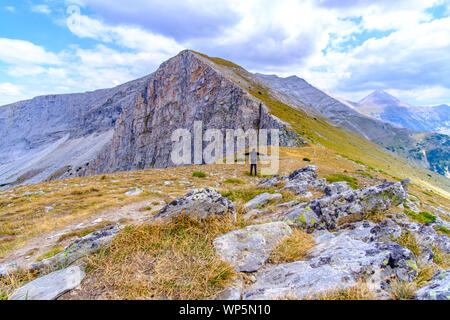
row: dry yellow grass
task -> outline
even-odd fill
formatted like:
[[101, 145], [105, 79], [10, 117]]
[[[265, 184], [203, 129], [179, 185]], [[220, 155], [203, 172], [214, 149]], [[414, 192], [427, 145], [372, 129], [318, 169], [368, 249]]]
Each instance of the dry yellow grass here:
[[411, 300], [415, 298], [415, 292], [418, 288], [416, 282], [411, 282], [401, 281], [397, 279], [395, 279], [390, 282], [391, 289], [390, 287], [389, 295], [392, 300]]
[[298, 228], [293, 228], [293, 232], [291, 236], [287, 238], [280, 242], [277, 246], [272, 252], [269, 261], [273, 263], [284, 263], [298, 261], [305, 259], [309, 250], [315, 245], [313, 238], [313, 236], [307, 233], [303, 230]]
[[330, 290], [324, 293], [314, 295], [310, 295], [305, 298], [305, 300], [377, 300], [377, 295], [370, 289], [366, 283], [361, 282], [351, 287], [345, 288], [341, 288]]
[[[261, 179], [245, 175], [249, 165], [236, 163], [232, 165], [220, 164], [124, 172], [95, 176], [69, 179], [22, 186], [0, 191], [0, 259], [12, 251], [25, 245], [31, 238], [71, 224], [80, 222], [109, 208], [122, 206], [144, 200], [151, 202], [168, 202], [177, 197], [183, 195], [194, 188], [209, 186], [217, 187], [222, 191], [251, 188]], [[359, 186], [362, 187], [379, 183], [355, 172], [359, 169], [389, 180], [393, 180], [389, 175], [377, 172], [372, 169], [336, 154], [332, 150], [314, 145], [309, 145], [299, 148], [280, 148], [280, 174], [285, 175], [307, 164], [302, 159], [306, 157], [312, 160], [308, 164], [317, 165], [319, 177], [324, 177], [334, 173], [343, 174], [356, 178]], [[410, 191], [424, 203], [432, 201], [444, 207], [450, 207], [450, 201], [434, 193], [423, 193], [423, 189], [416, 185], [410, 185]], [[144, 192], [137, 196], [126, 196], [125, 192], [133, 188], [141, 188]], [[203, 179], [192, 177], [194, 171], [201, 171], [207, 173], [208, 179]], [[234, 185], [222, 182], [228, 179], [240, 179], [244, 184]], [[284, 192], [285, 200], [292, 198]], [[322, 195], [314, 193], [315, 197]]]
[[7, 300], [13, 294], [16, 289], [33, 280], [37, 278], [39, 274], [35, 272], [20, 272], [4, 277], [0, 277], [0, 300]]
[[166, 224], [132, 226], [125, 229], [112, 242], [108, 250], [92, 258], [89, 263], [89, 274], [80, 291], [74, 296], [66, 297], [73, 299], [199, 299], [207, 299], [221, 292], [234, 276], [234, 272], [229, 264], [219, 259], [212, 245], [213, 240], [220, 234], [245, 226], [245, 222], [240, 220], [236, 223], [231, 215], [222, 217], [212, 217], [199, 222], [184, 217], [180, 217]]

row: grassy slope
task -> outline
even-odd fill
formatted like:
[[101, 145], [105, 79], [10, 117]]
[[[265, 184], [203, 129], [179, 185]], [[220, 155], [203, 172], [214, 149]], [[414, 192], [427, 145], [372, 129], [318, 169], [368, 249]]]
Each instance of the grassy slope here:
[[382, 150], [378, 145], [344, 128], [331, 125], [324, 119], [309, 116], [301, 110], [297, 110], [278, 100], [271, 94], [270, 89], [266, 87], [240, 66], [220, 58], [213, 58], [200, 54], [202, 56], [213, 62], [215, 67], [223, 73], [229, 75], [229, 79], [260, 100], [270, 109], [272, 114], [289, 123], [298, 134], [314, 144], [323, 146], [344, 157], [377, 169], [382, 173], [385, 173], [398, 180], [409, 177], [416, 183], [433, 190], [446, 197], [450, 197], [450, 181], [444, 177], [411, 163], [405, 159], [395, 156], [386, 150]]

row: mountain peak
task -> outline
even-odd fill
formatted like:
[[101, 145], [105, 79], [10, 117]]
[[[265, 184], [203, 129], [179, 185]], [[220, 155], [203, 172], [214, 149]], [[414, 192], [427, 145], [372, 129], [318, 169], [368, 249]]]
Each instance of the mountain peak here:
[[378, 89], [377, 89], [367, 96], [358, 102], [361, 104], [372, 103], [377, 104], [381, 104], [398, 103], [399, 101], [397, 98], [386, 92], [382, 90]]

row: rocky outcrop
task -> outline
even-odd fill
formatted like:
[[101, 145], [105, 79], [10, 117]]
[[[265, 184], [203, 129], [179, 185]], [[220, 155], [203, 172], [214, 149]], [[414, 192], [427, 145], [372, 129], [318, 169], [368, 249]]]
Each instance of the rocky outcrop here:
[[255, 208], [259, 208], [263, 206], [270, 201], [276, 200], [280, 200], [282, 199], [282, 195], [278, 193], [272, 193], [274, 194], [268, 193], [263, 193], [256, 196], [256, 197], [249, 201], [244, 205], [244, 210], [248, 211]]
[[411, 233], [415, 238], [418, 243], [424, 248], [428, 248], [428, 252], [435, 246], [444, 252], [450, 255], [450, 243], [449, 238], [445, 235], [439, 235], [433, 227], [432, 225], [424, 225], [416, 222], [412, 222], [408, 219], [406, 215], [402, 214], [389, 215], [394, 221], [406, 231]]
[[256, 282], [245, 291], [242, 299], [272, 299], [301, 298], [327, 292], [329, 290], [346, 288], [356, 285], [358, 281], [366, 281], [372, 290], [382, 293], [389, 288], [389, 279], [397, 278], [403, 281], [411, 281], [416, 273], [417, 266], [412, 253], [407, 249], [397, 244], [390, 242], [373, 242], [369, 243], [352, 238], [344, 232], [334, 234], [324, 230], [315, 234], [316, 245], [309, 253], [310, 258], [306, 261], [299, 261], [271, 267], [258, 272]]
[[308, 229], [324, 229], [335, 230], [339, 225], [344, 223], [363, 219], [366, 214], [380, 210], [383, 211], [393, 206], [401, 205], [406, 198], [407, 192], [405, 190], [404, 183], [399, 182], [397, 183], [385, 183], [374, 187], [370, 187], [357, 190], [352, 190], [316, 199], [308, 203], [301, 204], [281, 214], [287, 223], [304, 227]]
[[182, 197], [174, 200], [160, 210], [157, 214], [153, 216], [154, 221], [161, 221], [165, 222], [170, 220], [183, 214], [189, 217], [200, 220], [213, 215], [223, 215], [229, 212], [235, 214], [236, 212], [234, 205], [228, 198], [224, 197], [217, 191], [211, 188], [206, 188], [202, 189], [196, 189]]
[[418, 300], [450, 300], [450, 270], [446, 270], [444, 271], [440, 271], [430, 280], [428, 284], [416, 291], [416, 295]]
[[110, 243], [110, 242], [119, 231], [118, 227], [114, 225], [110, 225], [74, 241], [73, 243], [66, 247], [63, 251], [52, 257], [33, 264], [28, 268], [31, 270], [50, 270], [56, 268], [54, 267], [66, 266], [83, 257], [100, 250]]
[[85, 275], [84, 271], [78, 266], [71, 266], [71, 267], [53, 272], [28, 283], [15, 291], [9, 300], [53, 300], [65, 293], [80, 285], [81, 281], [84, 279]]
[[236, 272], [251, 272], [256, 271], [262, 267], [268, 259], [271, 252], [280, 241], [292, 234], [291, 228], [282, 222], [274, 222], [265, 224], [249, 226], [243, 229], [232, 231], [221, 236], [215, 239], [213, 244], [219, 256], [231, 264]]

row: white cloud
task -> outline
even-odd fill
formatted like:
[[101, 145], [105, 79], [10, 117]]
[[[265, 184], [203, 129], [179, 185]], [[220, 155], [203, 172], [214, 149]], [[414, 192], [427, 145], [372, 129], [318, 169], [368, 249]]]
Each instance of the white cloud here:
[[430, 99], [431, 103], [450, 99], [450, 77], [450, 62], [447, 58], [450, 47], [450, 18], [436, 20], [424, 9], [446, 2], [442, 0], [382, 0], [374, 2], [367, 0], [283, 0], [279, 1], [259, 0], [224, 0], [219, 3], [209, 0], [202, 2], [185, 1], [181, 4], [175, 1], [154, 2], [142, 0], [108, 3], [98, 0], [65, 0], [66, 5], [77, 3], [85, 12], [94, 12], [93, 15], [82, 14], [79, 7], [70, 6], [67, 12], [69, 30], [78, 37], [96, 40], [96, 45], [88, 47], [73, 46], [59, 53], [48, 52], [45, 48], [25, 41], [0, 38], [0, 60], [10, 65], [5, 69], [8, 75], [23, 78], [30, 77], [36, 83], [45, 79], [48, 89], [42, 90], [75, 91], [109, 87], [153, 72], [159, 64], [185, 48], [189, 48], [235, 61], [252, 71], [278, 74], [284, 76], [295, 74], [328, 91], [348, 99], [357, 100], [374, 89], [385, 89], [416, 102]]
[[48, 6], [49, 5], [40, 4], [42, 5], [35, 5], [31, 7], [31, 10], [36, 13], [40, 13], [50, 15], [52, 11], [51, 10]]
[[15, 12], [15, 7], [11, 6], [5, 6], [4, 9], [10, 12]]
[[5, 82], [7, 83], [0, 83], [0, 95], [13, 96], [11, 97], [19, 96], [22, 94], [21, 89], [20, 87], [15, 85], [11, 83]]
[[43, 47], [39, 46], [27, 41], [21, 40], [4, 38], [0, 38], [0, 61], [12, 64], [29, 64], [33, 65], [42, 64], [60, 64], [60, 61], [56, 54], [46, 51]]

